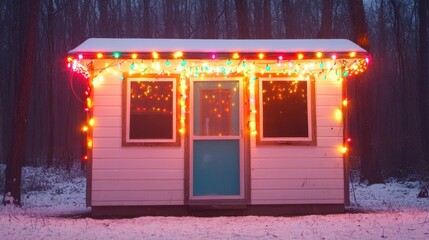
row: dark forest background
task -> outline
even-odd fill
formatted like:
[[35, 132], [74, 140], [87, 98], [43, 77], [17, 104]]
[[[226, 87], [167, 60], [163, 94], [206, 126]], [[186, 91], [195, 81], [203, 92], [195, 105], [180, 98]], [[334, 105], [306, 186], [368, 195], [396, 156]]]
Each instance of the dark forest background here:
[[[66, 66], [67, 52], [90, 37], [143, 38], [254, 38], [262, 39], [339, 38], [351, 39], [367, 49], [372, 54], [372, 62], [364, 75], [348, 79], [347, 84], [349, 95], [348, 127], [352, 138], [350, 160], [361, 171], [363, 178], [372, 183], [382, 181], [388, 177], [427, 176], [429, 168], [428, 145], [429, 127], [429, 83], [428, 44], [429, 4], [426, 0], [218, 0], [0, 0], [0, 165], [22, 160], [25, 165], [68, 168], [81, 161], [82, 134], [80, 129], [85, 113], [83, 109], [81, 90], [84, 85], [83, 80], [70, 74]], [[21, 143], [25, 150], [19, 151]]]

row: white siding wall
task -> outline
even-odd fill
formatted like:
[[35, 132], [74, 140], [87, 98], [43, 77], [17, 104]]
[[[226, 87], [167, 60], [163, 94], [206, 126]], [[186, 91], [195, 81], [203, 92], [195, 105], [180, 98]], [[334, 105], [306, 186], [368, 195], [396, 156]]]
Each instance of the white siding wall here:
[[[104, 79], [94, 90], [94, 114], [95, 124], [93, 132], [93, 165], [91, 206], [144, 205], [184, 205], [184, 144], [180, 147], [122, 147], [122, 82], [116, 74], [103, 74]], [[343, 133], [342, 122], [335, 119], [335, 110], [342, 105], [341, 82], [337, 82], [337, 76], [333, 73], [326, 80], [322, 78], [316, 80], [316, 112], [317, 146], [256, 146], [255, 139], [251, 138], [251, 183], [251, 204], [303, 204], [344, 203], [344, 178], [342, 153], [338, 150], [342, 143], [342, 137]]]
[[184, 154], [183, 143], [181, 147], [122, 147], [122, 82], [117, 74], [103, 74], [104, 80], [94, 88], [94, 115], [95, 125], [93, 131], [93, 162], [91, 206], [144, 205], [183, 205], [184, 199]]
[[337, 76], [333, 72], [326, 80], [322, 77], [316, 80], [316, 110], [317, 146], [256, 146], [255, 139], [251, 139], [251, 204], [344, 204], [344, 178], [342, 153], [338, 150], [342, 144], [343, 134], [342, 121], [335, 120], [335, 110], [342, 107], [342, 95], [341, 82], [337, 81]]

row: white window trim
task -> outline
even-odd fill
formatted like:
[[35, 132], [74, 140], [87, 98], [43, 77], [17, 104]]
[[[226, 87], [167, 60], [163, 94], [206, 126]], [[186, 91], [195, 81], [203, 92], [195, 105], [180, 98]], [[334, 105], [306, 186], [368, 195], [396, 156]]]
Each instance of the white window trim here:
[[[177, 112], [177, 97], [176, 93], [177, 83], [177, 78], [172, 77], [170, 78], [137, 78], [129, 77], [126, 81], [126, 110], [125, 108], [126, 114], [126, 135], [125, 137], [126, 143], [171, 143], [176, 142], [177, 138], [177, 128], [176, 124]], [[151, 82], [156, 81], [173, 81], [173, 103], [172, 110], [173, 108], [172, 131], [172, 139], [130, 139], [130, 90], [131, 82], [138, 82], [141, 81]]]
[[[276, 78], [259, 78], [258, 105], [259, 103], [259, 126], [260, 136], [259, 138], [261, 142], [309, 142], [315, 140], [313, 139], [312, 112], [312, 99], [311, 84], [311, 80], [302, 78], [274, 77]], [[263, 90], [262, 86], [263, 81], [307, 81], [307, 119], [308, 137], [264, 137], [263, 120], [263, 102], [262, 98]]]

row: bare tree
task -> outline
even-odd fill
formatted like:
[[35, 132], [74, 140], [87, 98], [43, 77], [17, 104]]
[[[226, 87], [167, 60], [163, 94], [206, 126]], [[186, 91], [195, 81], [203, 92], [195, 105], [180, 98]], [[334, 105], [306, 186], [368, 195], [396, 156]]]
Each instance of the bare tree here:
[[134, 25], [133, 14], [132, 9], [131, 0], [126, 0], [125, 3], [125, 19], [126, 25], [125, 29], [128, 37], [134, 37]]
[[216, 1], [214, 0], [208, 0], [206, 4], [207, 9], [206, 14], [207, 12], [207, 38], [212, 39], [216, 38], [217, 34], [216, 23], [216, 16], [217, 12]]
[[365, 13], [364, 9], [363, 2], [362, 0], [349, 0], [349, 10], [351, 18], [352, 39], [360, 46], [369, 51], [369, 46], [368, 29], [366, 21]]
[[174, 16], [173, 5], [171, 1], [164, 1], [164, 26], [165, 24], [164, 33], [164, 37], [167, 38], [173, 38], [174, 36]]
[[324, 39], [322, 38], [328, 39], [333, 37], [333, 28], [332, 30], [333, 22], [333, 0], [323, 0], [322, 17], [320, 30], [317, 37]]
[[263, 5], [264, 1], [258, 0], [254, 0], [250, 3], [253, 3], [253, 10], [250, 10], [254, 13], [250, 15], [250, 19], [249, 21], [252, 27], [252, 35], [256, 38], [263, 38], [264, 30], [263, 31], [264, 25], [264, 18], [263, 13], [264, 15], [264, 9]]
[[233, 38], [233, 32], [231, 24], [228, 23], [232, 20], [231, 8], [231, 4], [230, 1], [226, 0], [223, 0], [223, 11], [225, 12], [224, 17], [224, 24], [225, 28], [223, 32], [223, 36], [228, 39]]
[[418, 3], [419, 32], [419, 60], [418, 58], [419, 65], [420, 97], [419, 103], [420, 111], [420, 120], [422, 132], [421, 136], [423, 136], [421, 140], [423, 144], [424, 153], [424, 157], [427, 163], [429, 163], [429, 67], [429, 55], [428, 51], [429, 47], [428, 27], [429, 15], [429, 3], [425, 0], [419, 0]]
[[[21, 49], [18, 43], [21, 32], [17, 30], [19, 25], [22, 20], [18, 18], [20, 6], [19, 4], [15, 4], [10, 1], [2, 5], [2, 20], [3, 24], [2, 25], [4, 32], [2, 31], [3, 35], [0, 39], [2, 42], [0, 49], [2, 54], [0, 58], [1, 67], [0, 70], [1, 75], [0, 80], [0, 85], [2, 112], [2, 136], [3, 152], [0, 153], [0, 156], [7, 162], [10, 156], [10, 150], [12, 126], [12, 118], [7, 116], [12, 116], [16, 105], [16, 94], [18, 86], [18, 79], [19, 57], [18, 53], [22, 50]], [[11, 53], [15, 53], [13, 58], [10, 58]]]
[[296, 33], [295, 26], [295, 22], [296, 20], [294, 15], [293, 6], [294, 2], [293, 4], [290, 0], [284, 0], [282, 1], [283, 5], [284, 18], [285, 26], [285, 37], [290, 38], [296, 38], [297, 34]]
[[[359, 83], [354, 83], [354, 88], [351, 89], [355, 99], [359, 99], [357, 96], [366, 96], [364, 97], [360, 97], [359, 101], [355, 101], [355, 105], [353, 115], [357, 121], [358, 126], [357, 127], [358, 139], [354, 142], [358, 145], [356, 149], [361, 158], [361, 174], [363, 179], [367, 179], [370, 184], [384, 182], [381, 172], [381, 169], [378, 160], [374, 156], [374, 149], [371, 143], [374, 138], [374, 133], [373, 124], [371, 121], [372, 103], [372, 98], [371, 83], [361, 79]], [[369, 51], [369, 43], [366, 19], [362, 0], [349, 0], [349, 11], [351, 15], [351, 19], [352, 39], [365, 49]], [[356, 78], [356, 80], [352, 79], [351, 81], [358, 81]]]
[[264, 25], [263, 38], [267, 39], [271, 39], [272, 37], [272, 23], [271, 4], [271, 0], [264, 0], [264, 8], [263, 6], [264, 12]]
[[55, 123], [54, 112], [53, 105], [54, 107], [53, 96], [53, 75], [54, 45], [54, 5], [53, 7], [54, 1], [52, 0], [48, 0], [47, 27], [47, 49], [48, 55], [47, 62], [47, 88], [48, 100], [47, 102], [49, 127], [48, 128], [48, 139], [47, 162], [47, 166], [51, 167], [53, 162], [54, 146], [54, 135]]
[[35, 64], [36, 47], [37, 41], [39, 17], [40, 13], [40, 0], [24, 0], [20, 2], [21, 11], [19, 16], [26, 21], [23, 27], [23, 46], [21, 67], [23, 66], [19, 75], [20, 85], [20, 89], [18, 93], [18, 98], [13, 125], [13, 130], [10, 154], [9, 160], [7, 164], [6, 175], [6, 184], [5, 193], [11, 195], [17, 205], [21, 205], [21, 171], [24, 161], [25, 146], [27, 134], [29, 104], [32, 87], [32, 83]]
[[243, 39], [249, 39], [250, 37], [249, 27], [248, 12], [247, 2], [245, 1], [239, 0], [235, 0], [236, 10], [236, 14], [237, 18], [236, 18], [238, 29], [238, 38]]
[[99, 25], [98, 27], [100, 36], [103, 37], [110, 37], [112, 32], [109, 28], [110, 28], [112, 24], [109, 20], [109, 4], [110, 0], [98, 0], [99, 20]]
[[148, 38], [151, 37], [152, 37], [150, 12], [150, 0], [146, 0], [142, 3], [144, 4], [143, 6], [144, 10], [143, 15], [144, 13], [143, 20], [143, 36]]

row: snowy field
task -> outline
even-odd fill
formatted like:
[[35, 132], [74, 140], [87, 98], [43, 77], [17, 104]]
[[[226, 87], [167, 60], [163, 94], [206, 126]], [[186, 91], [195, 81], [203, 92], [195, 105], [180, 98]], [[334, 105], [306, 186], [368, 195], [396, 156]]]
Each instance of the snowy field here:
[[[26, 167], [24, 171], [24, 182], [23, 207], [19, 208], [0, 206], [0, 240], [19, 239], [138, 239], [292, 239], [429, 239], [429, 198], [416, 198], [421, 184], [412, 181], [404, 182], [390, 181], [385, 185], [375, 185], [369, 186], [355, 183], [351, 194], [352, 206], [343, 214], [298, 216], [290, 217], [260, 217], [256, 216], [234, 217], [214, 217], [210, 218], [190, 217], [144, 217], [125, 219], [92, 219], [88, 217], [89, 209], [85, 207], [85, 179], [83, 174], [77, 170], [69, 172], [54, 169], [48, 170]], [[5, 168], [0, 165], [0, 172]]]

